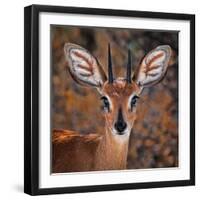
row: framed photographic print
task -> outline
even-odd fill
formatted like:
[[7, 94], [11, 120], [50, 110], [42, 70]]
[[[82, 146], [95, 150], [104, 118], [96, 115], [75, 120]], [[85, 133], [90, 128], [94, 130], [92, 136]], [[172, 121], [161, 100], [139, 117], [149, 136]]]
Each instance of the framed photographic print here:
[[25, 8], [25, 26], [24, 30], [25, 40], [25, 72], [24, 165], [24, 192], [32, 195], [116, 190], [193, 185], [195, 184], [195, 26], [195, 15], [184, 14], [149, 12], [54, 6], [33, 5]]

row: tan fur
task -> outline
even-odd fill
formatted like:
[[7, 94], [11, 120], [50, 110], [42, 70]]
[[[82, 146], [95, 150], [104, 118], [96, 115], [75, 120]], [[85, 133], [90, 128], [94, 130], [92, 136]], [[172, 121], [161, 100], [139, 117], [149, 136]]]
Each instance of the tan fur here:
[[111, 136], [110, 138], [110, 133], [105, 133], [101, 135], [97, 134], [93, 134], [81, 135], [75, 132], [66, 130], [53, 130], [52, 140], [53, 144], [52, 149], [53, 154], [52, 163], [53, 161], [52, 169], [52, 173], [76, 172], [85, 171], [106, 170], [117, 169], [126, 169], [126, 160], [127, 156], [128, 144], [118, 144]]
[[[52, 162], [53, 160], [52, 171], [54, 173], [71, 172], [88, 171], [103, 170], [126, 169], [128, 146], [128, 138], [121, 141], [116, 139], [110, 129], [115, 120], [114, 116], [118, 114], [116, 112], [119, 106], [123, 106], [123, 105], [118, 102], [127, 102], [130, 95], [134, 92], [140, 91], [136, 84], [127, 84], [126, 81], [120, 79], [115, 81], [113, 85], [105, 83], [103, 91], [104, 95], [108, 95], [112, 99], [113, 107], [116, 107], [110, 112], [105, 114], [105, 118], [108, 123], [105, 129], [105, 132], [98, 134], [92, 134], [82, 135], [76, 132], [67, 130], [53, 130], [52, 140], [53, 144], [52, 149], [53, 155]], [[134, 121], [136, 113], [128, 111], [124, 104], [124, 117], [128, 120], [132, 122]]]
[[53, 163], [52, 168], [52, 172], [55, 173], [67, 172], [86, 171], [92, 170], [94, 165], [93, 161], [95, 158], [94, 152], [95, 152], [98, 146], [101, 139], [101, 136], [96, 134], [82, 135], [78, 133], [72, 131], [64, 130], [55, 130], [53, 131], [52, 140], [53, 144], [52, 148], [53, 156], [52, 161]]
[[[131, 83], [127, 83], [126, 79], [119, 78], [115, 79], [113, 83], [109, 84], [106, 78], [106, 76], [102, 68], [99, 64], [96, 58], [89, 54], [89, 52], [83, 48], [75, 44], [67, 43], [64, 49], [68, 63], [68, 68], [71, 75], [78, 83], [83, 85], [97, 88], [101, 95], [109, 101], [109, 107], [104, 113], [106, 123], [104, 132], [97, 134], [96, 133], [84, 135], [73, 131], [65, 130], [54, 130], [52, 134], [52, 173], [92, 171], [99, 170], [113, 170], [126, 169], [129, 137], [134, 122], [136, 118], [136, 106], [130, 106], [130, 101], [133, 96], [139, 96], [144, 86], [146, 86], [157, 83], [164, 77], [168, 64], [171, 52], [170, 47], [165, 45], [164, 46], [160, 46], [150, 52], [143, 60], [136, 74]], [[117, 125], [118, 132], [116, 132], [115, 124], [118, 119], [119, 123], [118, 115], [122, 124], [122, 117], [126, 125], [122, 132]], [[147, 58], [153, 53], [159, 51], [163, 51], [150, 59], [150, 61], [146, 63]], [[73, 49], [78, 60], [77, 62], [71, 55]], [[164, 59], [154, 65], [152, 63], [156, 62], [162, 55]], [[157, 68], [163, 69], [158, 72], [150, 73]], [[80, 58], [84, 62], [80, 63]], [[154, 79], [150, 78], [155, 75]]]
[[127, 84], [125, 80], [120, 78], [119, 78], [112, 84], [105, 84], [102, 90], [103, 95], [107, 96], [111, 99], [112, 105], [111, 109], [110, 107], [110, 112], [104, 114], [105, 118], [107, 122], [107, 126], [111, 128], [113, 125], [115, 123], [119, 108], [121, 107], [123, 111], [123, 116], [126, 122], [131, 124], [132, 125], [136, 118], [136, 110], [130, 111], [130, 109], [128, 107], [128, 103], [130, 96], [134, 94], [139, 96], [140, 90], [140, 89], [134, 82], [131, 84]]

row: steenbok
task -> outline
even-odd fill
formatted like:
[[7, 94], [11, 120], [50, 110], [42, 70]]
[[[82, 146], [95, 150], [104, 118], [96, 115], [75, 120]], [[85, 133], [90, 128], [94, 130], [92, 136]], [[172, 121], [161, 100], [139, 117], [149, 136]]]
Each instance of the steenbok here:
[[79, 84], [83, 86], [96, 88], [101, 96], [101, 100], [103, 104], [103, 114], [105, 118], [105, 132], [83, 135], [77, 132], [66, 130], [53, 130], [53, 144], [52, 149], [53, 155], [52, 162], [53, 160], [52, 169], [53, 173], [85, 171], [104, 170], [113, 170], [126, 169], [129, 138], [132, 129], [137, 115], [136, 113], [137, 101], [144, 87], [148, 87], [157, 83], [165, 76], [170, 58], [171, 54], [171, 48], [167, 45], [159, 46], [148, 53], [143, 59], [133, 76], [131, 72], [132, 65], [131, 62], [131, 53], [129, 49], [128, 56], [126, 78], [113, 78], [112, 63], [110, 45], [108, 48], [108, 75], [104, 72], [103, 68], [95, 57], [82, 47], [76, 44], [66, 43], [64, 47], [65, 58], [68, 63], [68, 69], [73, 79]]

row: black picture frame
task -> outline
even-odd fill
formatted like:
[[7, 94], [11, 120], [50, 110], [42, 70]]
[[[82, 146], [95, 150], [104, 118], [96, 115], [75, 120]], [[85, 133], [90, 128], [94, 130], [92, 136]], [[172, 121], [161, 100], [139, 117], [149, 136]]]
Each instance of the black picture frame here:
[[[93, 8], [71, 7], [52, 6], [40, 5], [32, 5], [24, 8], [24, 14], [24, 87], [24, 164], [24, 192], [31, 195], [41, 195], [50, 194], [69, 193], [86, 192], [105, 191], [114, 190], [137, 189], [148, 188], [167, 187], [178, 186], [195, 185], [195, 15], [187, 14], [164, 13], [156, 12], [131, 11], [121, 10], [99, 9]], [[120, 184], [98, 185], [74, 187], [39, 188], [39, 12], [62, 13], [68, 13], [85, 14], [107, 16], [119, 16], [132, 17], [149, 18], [160, 19], [183, 20], [189, 21], [190, 25], [190, 180], [185, 180], [154, 182], [136, 183]]]

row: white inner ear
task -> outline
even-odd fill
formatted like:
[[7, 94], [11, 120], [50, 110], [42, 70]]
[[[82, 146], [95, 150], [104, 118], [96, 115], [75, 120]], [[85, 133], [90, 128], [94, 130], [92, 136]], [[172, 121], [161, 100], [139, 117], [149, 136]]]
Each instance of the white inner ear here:
[[147, 77], [145, 81], [144, 79], [144, 84], [148, 83], [146, 82], [151, 82], [155, 80], [158, 80], [161, 76], [163, 72], [164, 68], [164, 62], [166, 58], [166, 54], [162, 51], [156, 51], [152, 53], [147, 57], [146, 62], [145, 62], [148, 67], [146, 70], [146, 75]]
[[[90, 65], [85, 61], [88, 60], [88, 62], [92, 63], [92, 59], [91, 56], [86, 53], [85, 52], [73, 49], [72, 49], [70, 53], [71, 57], [73, 63], [72, 68], [75, 73], [77, 73], [77, 75], [91, 76], [93, 72], [93, 68], [92, 71]], [[82, 57], [78, 56], [78, 54], [83, 56], [85, 58], [83, 59]]]
[[99, 86], [103, 84], [102, 78], [98, 70], [98, 65], [94, 57], [85, 50], [81, 49], [75, 49], [71, 48], [69, 54], [70, 66], [70, 70], [73, 75], [81, 81], [85, 83], [89, 84], [93, 86]]
[[156, 49], [154, 50], [148, 54], [147, 55], [144, 59], [141, 65], [141, 67], [138, 76], [138, 81], [142, 86], [146, 86], [157, 83], [163, 76], [165, 73], [167, 69], [167, 65], [169, 60], [169, 55], [163, 50]]
[[[147, 56], [146, 60], [146, 64], [148, 64], [151, 60], [155, 59], [153, 63], [152, 61], [152, 64], [158, 63], [162, 63], [163, 61], [164, 59], [165, 61], [166, 55], [163, 51], [159, 50], [156, 51], [151, 52], [153, 53], [149, 53], [151, 54]], [[158, 56], [160, 57], [157, 57]]]

